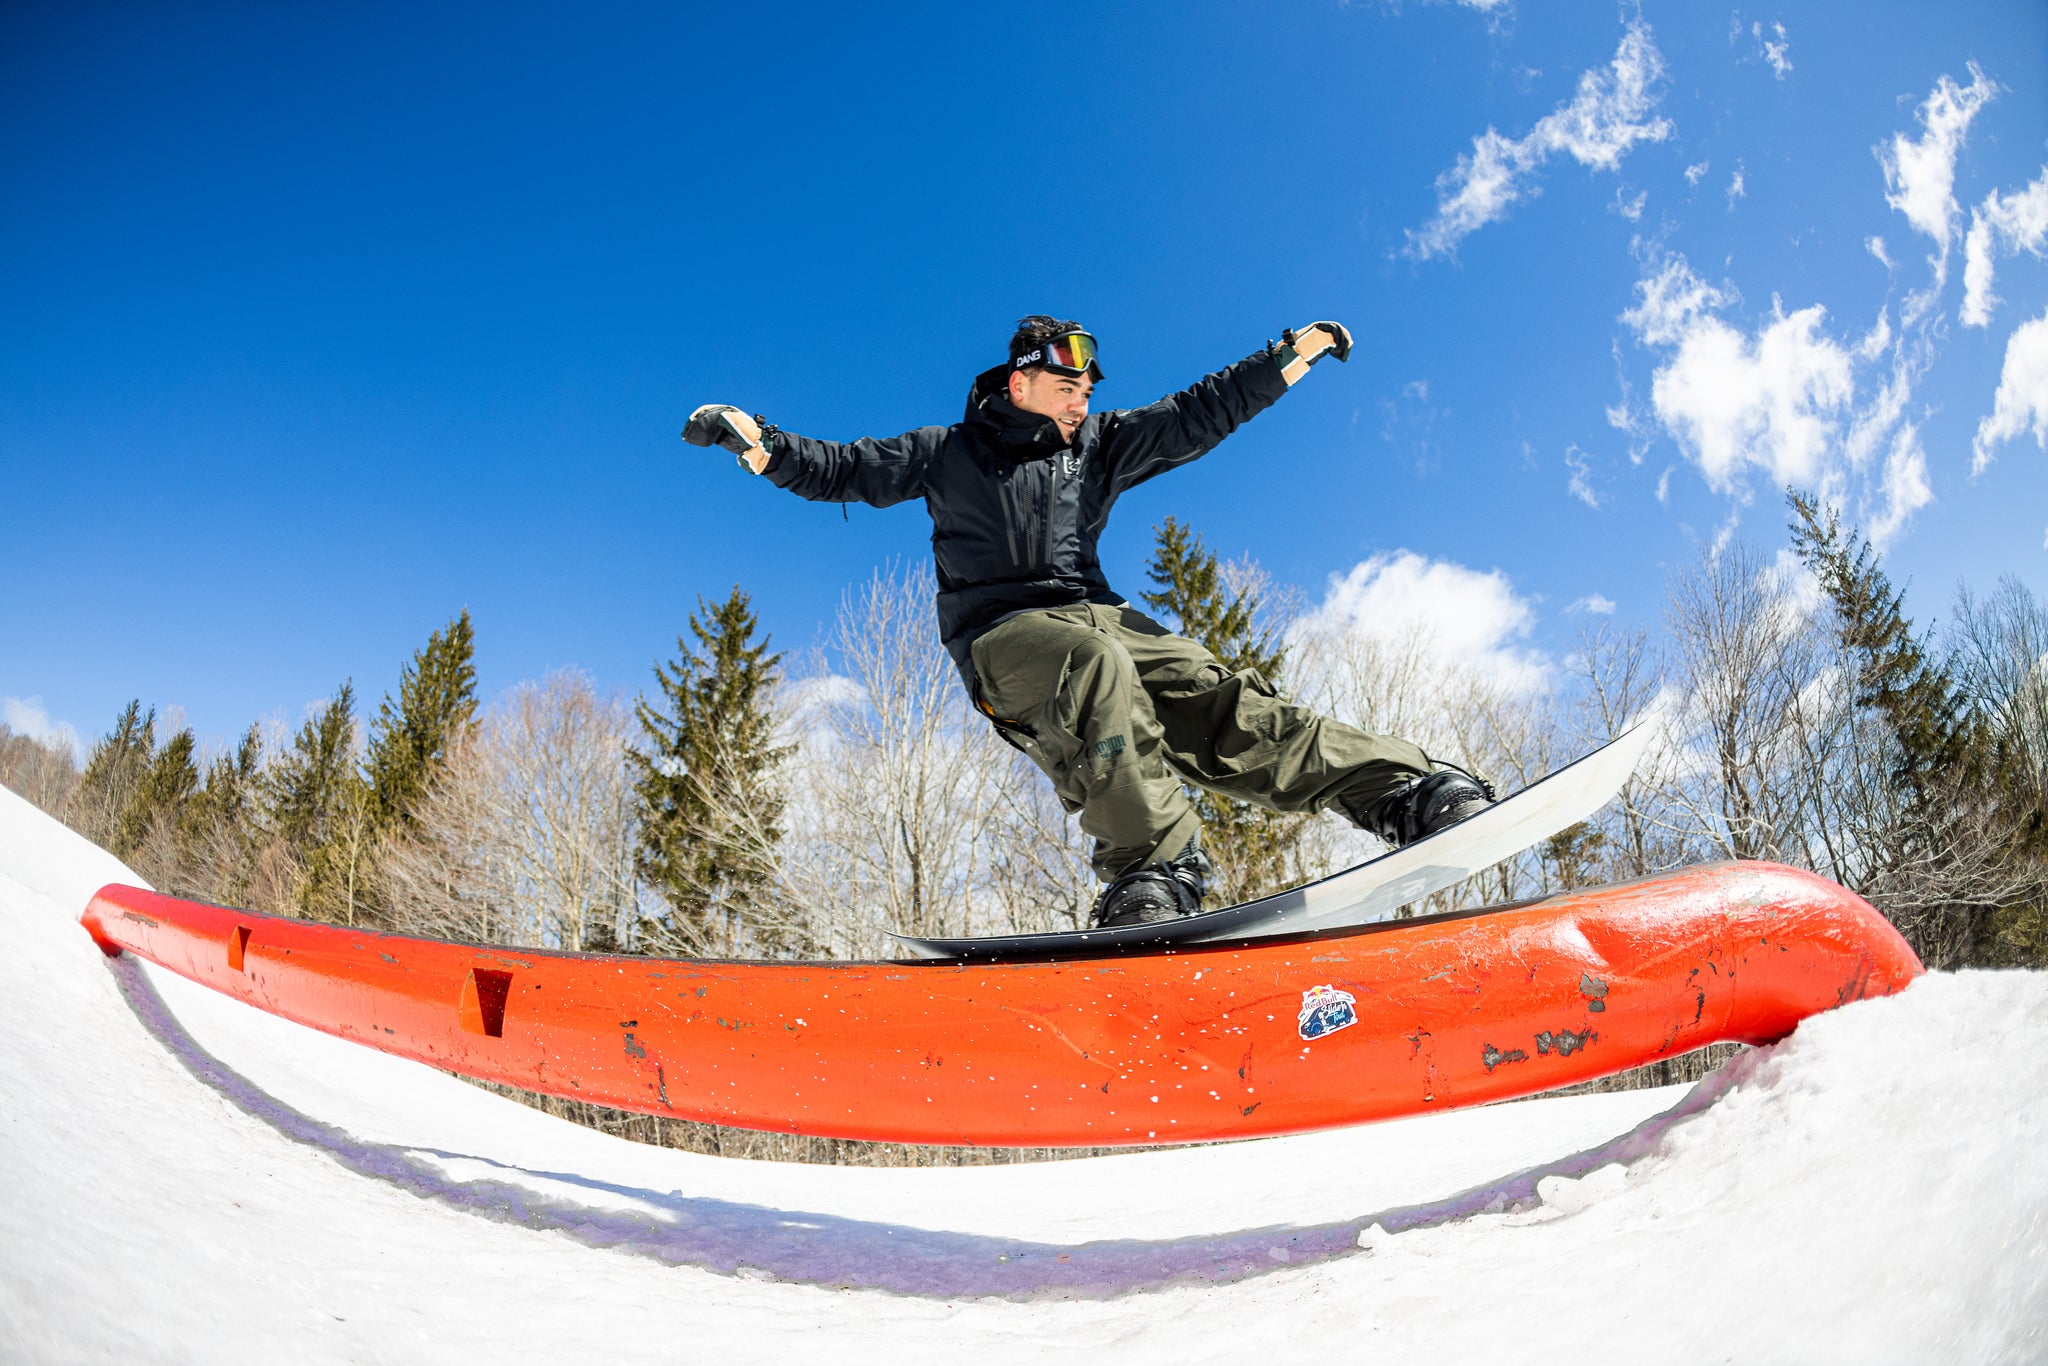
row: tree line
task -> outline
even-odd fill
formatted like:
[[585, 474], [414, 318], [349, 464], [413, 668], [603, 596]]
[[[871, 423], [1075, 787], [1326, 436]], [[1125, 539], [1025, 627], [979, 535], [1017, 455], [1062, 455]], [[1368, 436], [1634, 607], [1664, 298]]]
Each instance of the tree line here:
[[[891, 957], [890, 931], [926, 936], [1080, 927], [1096, 892], [1079, 835], [1044, 780], [970, 708], [931, 627], [929, 569], [897, 565], [848, 591], [824, 641], [793, 661], [772, 649], [743, 590], [699, 606], [638, 697], [607, 694], [574, 670], [517, 685], [484, 707], [476, 692], [474, 629], [466, 611], [429, 636], [370, 716], [346, 681], [290, 734], [251, 729], [215, 753], [131, 701], [78, 769], [67, 752], [0, 729], [0, 778], [123, 858], [162, 890], [273, 913], [482, 942], [669, 956]], [[1661, 631], [1589, 621], [1550, 686], [1531, 690], [1475, 665], [1447, 662], [1425, 625], [1392, 637], [1313, 614], [1248, 561], [1225, 561], [1177, 519], [1157, 527], [1143, 604], [1233, 668], [1254, 668], [1281, 692], [1365, 729], [1405, 736], [1514, 790], [1604, 741], [1653, 708], [1667, 716], [1667, 737], [1608, 811], [1416, 908], [1433, 910], [1526, 897], [1721, 858], [1768, 858], [1813, 869], [1861, 893], [1889, 917], [1932, 968], [2048, 964], [2048, 610], [2013, 578], [1982, 599], [1962, 590], [1940, 630], [1916, 628], [1875, 547], [1812, 498], [1788, 494], [1791, 555], [1774, 558], [1739, 542], [1706, 549], [1670, 574]], [[1332, 816], [1284, 815], [1192, 791], [1220, 877], [1213, 904], [1236, 902], [1335, 870], [1377, 852], [1377, 841]], [[711, 1151], [878, 1161], [865, 1146], [756, 1136], [594, 1111], [584, 1121]], [[1697, 1062], [1638, 1080], [1679, 1081], [1702, 1070]]]

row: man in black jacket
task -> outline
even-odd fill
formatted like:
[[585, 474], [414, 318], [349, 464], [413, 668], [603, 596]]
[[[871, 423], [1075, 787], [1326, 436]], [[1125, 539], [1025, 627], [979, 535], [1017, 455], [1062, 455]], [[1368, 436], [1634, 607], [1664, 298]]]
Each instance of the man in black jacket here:
[[1096, 551], [1114, 499], [1130, 487], [1201, 455], [1274, 401], [1326, 354], [1348, 360], [1351, 337], [1338, 323], [1318, 322], [1145, 408], [1091, 414], [1088, 401], [1102, 374], [1093, 337], [1073, 322], [1035, 314], [1020, 321], [1006, 361], [975, 378], [961, 423], [846, 443], [813, 440], [763, 424], [730, 405], [707, 404], [691, 415], [684, 437], [733, 450], [747, 467], [807, 499], [886, 506], [922, 497], [932, 518], [939, 632], [977, 707], [1052, 780], [1063, 803], [1095, 840], [1093, 866], [1109, 885], [1094, 909], [1097, 924], [1143, 923], [1197, 912], [1212, 872], [1182, 780], [1279, 811], [1333, 809], [1393, 844], [1404, 843], [1483, 809], [1491, 794], [1461, 771], [1431, 772], [1432, 762], [1411, 742], [1369, 734], [1284, 700], [1256, 671], [1228, 672], [1208, 651], [1139, 613], [1109, 587]]

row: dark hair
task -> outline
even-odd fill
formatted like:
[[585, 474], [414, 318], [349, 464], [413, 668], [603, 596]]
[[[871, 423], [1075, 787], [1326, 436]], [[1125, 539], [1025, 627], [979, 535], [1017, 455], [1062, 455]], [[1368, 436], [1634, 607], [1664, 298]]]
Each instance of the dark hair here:
[[1016, 330], [1009, 344], [1009, 358], [1013, 364], [1016, 359], [1038, 348], [1051, 339], [1070, 332], [1085, 330], [1080, 323], [1070, 320], [1057, 319], [1047, 315], [1037, 314], [1026, 316], [1018, 321]]

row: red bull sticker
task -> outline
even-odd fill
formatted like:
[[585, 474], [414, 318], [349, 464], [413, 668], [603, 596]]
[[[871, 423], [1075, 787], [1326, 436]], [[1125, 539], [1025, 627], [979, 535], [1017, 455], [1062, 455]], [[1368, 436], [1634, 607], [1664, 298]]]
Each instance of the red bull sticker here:
[[1326, 983], [1305, 990], [1298, 1018], [1298, 1035], [1305, 1040], [1313, 1040], [1351, 1026], [1357, 1022], [1354, 995]]

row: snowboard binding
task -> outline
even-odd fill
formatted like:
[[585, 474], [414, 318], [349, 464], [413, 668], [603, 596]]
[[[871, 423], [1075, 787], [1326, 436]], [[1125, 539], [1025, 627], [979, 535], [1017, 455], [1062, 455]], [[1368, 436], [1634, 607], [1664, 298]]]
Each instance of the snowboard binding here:
[[1165, 864], [1144, 867], [1120, 876], [1098, 897], [1092, 921], [1096, 928], [1166, 922], [1199, 913], [1214, 869], [1205, 853], [1192, 839], [1181, 853]]
[[1366, 827], [1393, 848], [1399, 848], [1476, 815], [1497, 800], [1492, 785], [1460, 769], [1447, 768], [1415, 778], [1380, 803]]

